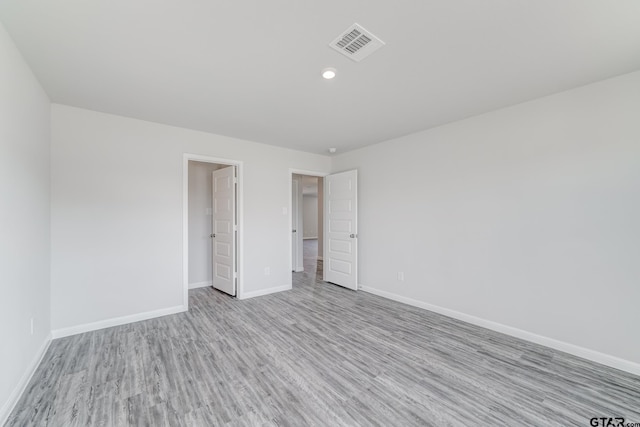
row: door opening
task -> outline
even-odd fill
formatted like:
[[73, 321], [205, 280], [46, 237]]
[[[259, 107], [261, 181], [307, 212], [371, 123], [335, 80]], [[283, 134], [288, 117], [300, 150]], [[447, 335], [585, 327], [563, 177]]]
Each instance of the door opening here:
[[293, 275], [292, 282], [294, 286], [306, 283], [312, 284], [316, 280], [322, 280], [322, 257], [324, 237], [323, 231], [323, 178], [325, 174], [313, 172], [292, 170], [291, 179], [291, 268]]
[[241, 182], [242, 166], [241, 162], [189, 154], [184, 154], [184, 214], [183, 280], [185, 307], [188, 303], [188, 290], [202, 287], [213, 287], [241, 299], [242, 291], [241, 256], [242, 217], [241, 202]]

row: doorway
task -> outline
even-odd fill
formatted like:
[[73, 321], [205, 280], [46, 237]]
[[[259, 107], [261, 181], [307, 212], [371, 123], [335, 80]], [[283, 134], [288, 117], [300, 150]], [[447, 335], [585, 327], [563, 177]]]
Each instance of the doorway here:
[[242, 270], [241, 266], [242, 242], [242, 163], [231, 160], [189, 154], [185, 154], [183, 166], [184, 187], [183, 192], [184, 243], [183, 272], [184, 302], [188, 304], [188, 290], [201, 287], [213, 287], [238, 298], [242, 296]]
[[[293, 276], [292, 284], [316, 284], [328, 282], [354, 290], [358, 290], [358, 200], [357, 169], [331, 174], [320, 174], [291, 170], [291, 209], [290, 222], [292, 234], [291, 241], [291, 268]], [[311, 259], [313, 249], [311, 241], [307, 243], [308, 254], [305, 258], [304, 219], [304, 184], [306, 178], [316, 178], [318, 185], [317, 203], [318, 209], [317, 250], [315, 259]]]
[[299, 284], [302, 277], [312, 280], [316, 277], [322, 280], [323, 226], [324, 207], [323, 202], [323, 178], [325, 174], [314, 172], [292, 170], [291, 177], [291, 268], [293, 276], [293, 285]]

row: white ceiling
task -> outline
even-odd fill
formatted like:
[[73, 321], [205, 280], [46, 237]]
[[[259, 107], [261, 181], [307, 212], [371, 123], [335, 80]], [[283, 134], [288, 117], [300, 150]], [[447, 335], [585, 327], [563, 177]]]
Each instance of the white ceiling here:
[[[337, 147], [342, 152], [624, 73], [640, 69], [640, 0], [395, 0], [335, 0], [313, 1], [287, 0], [0, 0], [0, 18], [54, 102], [325, 154], [328, 147]], [[327, 45], [355, 21], [387, 43], [376, 53], [356, 64]], [[320, 78], [321, 69], [331, 66], [339, 71], [333, 82]]]

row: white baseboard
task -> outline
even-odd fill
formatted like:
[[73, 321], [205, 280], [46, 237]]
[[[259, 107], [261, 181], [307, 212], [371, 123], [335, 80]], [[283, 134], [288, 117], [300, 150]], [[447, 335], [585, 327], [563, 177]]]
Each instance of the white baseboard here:
[[193, 289], [205, 287], [210, 287], [212, 286], [212, 282], [210, 281], [204, 281], [202, 282], [190, 283], [188, 286], [189, 289]]
[[317, 260], [321, 260], [322, 262], [323, 258], [322, 256], [318, 256], [317, 259]]
[[316, 236], [314, 237], [303, 237], [303, 240], [316, 240], [319, 238]]
[[180, 305], [172, 307], [120, 317], [69, 327], [53, 330], [52, 335], [54, 339], [78, 334], [93, 331], [110, 327], [122, 325], [178, 313], [186, 311], [188, 310], [185, 306]]
[[255, 297], [262, 296], [274, 293], [291, 290], [293, 285], [285, 285], [283, 286], [275, 287], [271, 288], [248, 292], [243, 293], [241, 297], [237, 298], [243, 300]]
[[627, 360], [586, 348], [533, 333], [492, 321], [421, 301], [409, 298], [367, 286], [359, 285], [362, 290], [382, 297], [424, 309], [453, 318], [498, 332], [538, 344], [598, 363], [604, 365], [628, 372], [636, 375], [640, 375], [640, 364]]
[[0, 409], [0, 426], [5, 424], [9, 416], [22, 395], [35, 372], [40, 364], [50, 345], [52, 338], [51, 332], [45, 339], [31, 362], [10, 395], [7, 401], [2, 406]]

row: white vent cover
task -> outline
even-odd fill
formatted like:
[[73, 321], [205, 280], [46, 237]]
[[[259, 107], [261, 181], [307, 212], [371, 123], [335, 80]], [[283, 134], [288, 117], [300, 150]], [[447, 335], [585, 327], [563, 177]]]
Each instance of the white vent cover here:
[[332, 42], [330, 44], [331, 47], [344, 55], [357, 62], [360, 61], [386, 44], [378, 38], [358, 24], [356, 22], [346, 30]]

